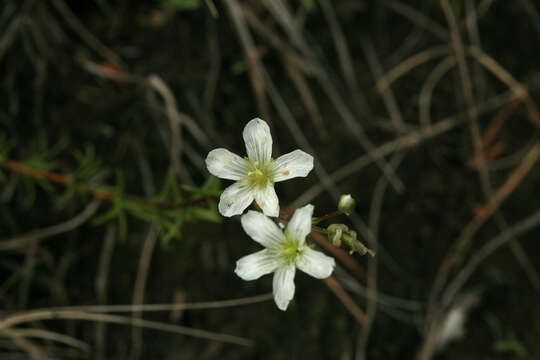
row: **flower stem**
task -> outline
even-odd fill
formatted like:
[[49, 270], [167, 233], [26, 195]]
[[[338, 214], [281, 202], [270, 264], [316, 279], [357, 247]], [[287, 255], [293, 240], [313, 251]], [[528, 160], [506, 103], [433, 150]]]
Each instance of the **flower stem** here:
[[341, 215], [344, 213], [341, 211], [337, 210], [337, 211], [330, 213], [320, 217], [314, 217], [312, 220], [312, 224], [317, 224], [325, 220], [330, 219]]
[[320, 233], [328, 235], [330, 232], [326, 229], [322, 228], [318, 226], [312, 225], [312, 230], [317, 232]]

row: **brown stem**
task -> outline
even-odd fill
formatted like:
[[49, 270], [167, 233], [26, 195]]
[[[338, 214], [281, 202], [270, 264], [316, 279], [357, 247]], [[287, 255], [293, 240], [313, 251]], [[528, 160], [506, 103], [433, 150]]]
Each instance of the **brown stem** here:
[[[70, 174], [61, 174], [53, 172], [40, 170], [32, 168], [22, 163], [12, 160], [5, 160], [0, 163], [3, 167], [20, 174], [38, 179], [43, 179], [56, 184], [68, 185], [72, 183], [73, 176]], [[174, 204], [132, 198], [127, 199], [126, 201], [136, 205], [147, 207], [158, 208], [166, 210], [173, 210], [212, 200], [218, 199], [216, 196], [205, 196], [204, 198], [189, 200]], [[95, 187], [86, 186], [80, 190], [97, 198], [112, 202], [117, 198], [116, 193]]]
[[358, 322], [361, 326], [367, 326], [369, 321], [365, 314], [358, 306], [342, 287], [342, 286], [331, 276], [323, 280], [327, 286], [340, 300], [347, 309], [354, 317]]

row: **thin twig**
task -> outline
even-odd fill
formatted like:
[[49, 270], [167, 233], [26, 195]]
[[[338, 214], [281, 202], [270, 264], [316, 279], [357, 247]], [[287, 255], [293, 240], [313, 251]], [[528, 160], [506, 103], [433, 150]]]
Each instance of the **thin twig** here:
[[[155, 246], [156, 245], [159, 233], [159, 227], [156, 222], [152, 222], [142, 248], [140, 257], [134, 289], [132, 302], [134, 306], [142, 304], [144, 301], [144, 296], [150, 263]], [[143, 337], [142, 328], [135, 325], [132, 328], [132, 346], [131, 357], [134, 359], [139, 359], [142, 351], [142, 335]], [[142, 318], [142, 312], [136, 311], [132, 315], [133, 320], [138, 320]]]
[[471, 223], [472, 228], [478, 228], [492, 215], [515, 189], [519, 183], [520, 183], [540, 157], [540, 143], [536, 143], [525, 156], [520, 164], [507, 179], [502, 186], [499, 187], [487, 204], [483, 206], [481, 210], [478, 211], [477, 215]]
[[269, 107], [266, 97], [266, 90], [265, 92], [263, 77], [260, 70], [260, 66], [256, 49], [244, 17], [242, 9], [237, 0], [225, 0], [225, 4], [227, 7], [234, 24], [237, 33], [240, 39], [244, 53], [245, 60], [248, 65], [249, 74], [252, 87], [254, 91], [259, 110], [262, 116], [267, 119], [270, 119]]
[[[97, 300], [99, 304], [107, 304], [107, 287], [110, 264], [114, 248], [116, 237], [116, 230], [114, 224], [109, 224], [106, 231], [102, 251], [99, 260], [99, 264], [94, 284], [97, 295]], [[96, 359], [101, 360], [105, 359], [106, 339], [107, 339], [106, 335], [107, 329], [105, 323], [99, 322], [101, 323], [96, 324], [95, 341], [96, 345]]]
[[[442, 134], [453, 129], [457, 126], [463, 124], [462, 113], [448, 117], [432, 125], [427, 126], [419, 130], [397, 138], [382, 145], [377, 148], [368, 155], [361, 156], [349, 162], [336, 171], [329, 175], [331, 180], [336, 183], [345, 179], [372, 163], [374, 158], [378, 158], [383, 157], [394, 152], [416, 146], [426, 140]], [[512, 94], [504, 93], [504, 94], [493, 97], [477, 106], [477, 112], [480, 114], [490, 111], [510, 101], [516, 100]], [[324, 187], [318, 184], [308, 189], [295, 200], [290, 206], [297, 207], [309, 202], [324, 191]]]
[[234, 299], [215, 301], [184, 303], [161, 304], [117, 305], [93, 305], [71, 306], [57, 307], [45, 309], [38, 309], [32, 311], [74, 311], [90, 313], [105, 313], [116, 312], [120, 313], [129, 312], [159, 312], [185, 310], [198, 310], [219, 309], [242, 306], [257, 303], [264, 302], [272, 299], [273, 295], [269, 293], [255, 296]]
[[517, 99], [522, 99], [529, 110], [529, 115], [528, 119], [536, 126], [540, 127], [540, 113], [537, 105], [531, 97], [527, 88], [519, 82], [503, 67], [494, 59], [477, 47], [472, 46], [468, 48], [468, 54], [474, 58], [502, 82], [507, 85], [514, 94]]
[[340, 300], [347, 309], [353, 316], [359, 324], [363, 326], [367, 326], [368, 320], [365, 314], [358, 306], [354, 301], [345, 291], [341, 286], [334, 278], [331, 276], [323, 280], [324, 282], [334, 293]]
[[88, 353], [90, 350], [90, 345], [85, 342], [79, 340], [70, 336], [64, 335], [56, 332], [40, 329], [11, 329], [11, 334], [22, 337], [27, 338], [34, 338], [53, 341], [67, 345]]
[[[358, 338], [356, 360], [365, 360], [368, 341], [373, 325], [377, 311], [378, 298], [378, 256], [368, 258], [367, 279], [367, 292], [366, 296], [367, 300], [366, 313], [368, 321], [367, 325], [361, 329]], [[368, 241], [368, 245], [373, 252], [378, 252], [380, 220], [384, 197], [386, 191], [389, 184], [386, 178], [381, 177], [377, 183], [372, 196], [369, 218], [369, 227], [373, 235]], [[405, 157], [405, 153], [394, 154], [391, 160], [390, 165], [396, 168]]]
[[[299, 28], [291, 14], [290, 10], [285, 2], [281, 0], [273, 0], [275, 1], [264, 2], [266, 6], [282, 26], [292, 41], [302, 52], [306, 58], [310, 60], [313, 68], [314, 74], [336, 110], [351, 132], [351, 134], [362, 147], [368, 155], [376, 148], [368, 137], [363, 127], [358, 120], [353, 114], [339, 93], [336, 86], [320, 63], [315, 53], [304, 39]], [[381, 170], [385, 176], [389, 178], [393, 187], [399, 193], [403, 191], [403, 183], [391, 169], [384, 159], [374, 157], [374, 161]]]
[[155, 75], [150, 75], [148, 78], [148, 84], [162, 96], [165, 102], [167, 117], [168, 117], [171, 131], [170, 144], [170, 155], [172, 167], [176, 175], [180, 176], [184, 182], [187, 180], [185, 172], [181, 162], [182, 146], [182, 129], [181, 125], [182, 123], [174, 96], [169, 88], [159, 76]]
[[111, 62], [117, 64], [122, 64], [122, 61], [120, 57], [106, 46], [87, 29], [75, 15], [63, 0], [53, 0], [52, 2], [56, 9], [62, 14], [69, 25], [80, 37], [86, 44], [102, 55], [104, 57]]
[[407, 4], [399, 1], [391, 0], [383, 0], [382, 5], [387, 7], [399, 14], [410, 19], [411, 21], [427, 30], [437, 37], [441, 40], [445, 41], [449, 39], [449, 34], [446, 28], [439, 24], [435, 22], [430, 18]]
[[212, 332], [204, 330], [152, 321], [122, 316], [105, 314], [80, 312], [68, 310], [62, 311], [41, 310], [39, 311], [33, 311], [11, 315], [6, 317], [0, 321], [0, 330], [5, 331], [9, 330], [15, 326], [26, 323], [36, 321], [65, 319], [91, 321], [105, 322], [126, 325], [135, 325], [145, 328], [201, 338], [209, 340], [229, 343], [244, 346], [254, 346], [253, 341], [245, 338], [229, 335]]
[[295, 66], [291, 62], [289, 57], [284, 56], [284, 62], [285, 68], [289, 76], [296, 88], [309, 114], [321, 140], [326, 141], [328, 138], [328, 133], [318, 106], [310, 88], [302, 72]]
[[68, 232], [80, 226], [91, 218], [97, 211], [102, 201], [95, 199], [79, 214], [72, 218], [62, 223], [52, 226], [32, 231], [28, 233], [10, 238], [6, 240], [0, 241], [0, 251], [13, 250], [27, 247], [44, 239], [52, 237], [62, 233]]
[[358, 111], [365, 114], [368, 108], [367, 101], [359, 86], [348, 46], [346, 39], [341, 28], [334, 9], [335, 4], [333, 4], [328, 0], [320, 0], [319, 2], [322, 11], [328, 23], [330, 31], [332, 35], [338, 56], [339, 61], [345, 82], [351, 93], [351, 97]]
[[421, 51], [421, 52], [406, 59], [404, 61], [397, 65], [378, 80], [376, 86], [380, 91], [384, 91], [388, 87], [395, 81], [416, 67], [436, 58], [446, 55], [451, 51], [448, 45], [440, 45]]
[[512, 227], [511, 227], [494, 238], [490, 240], [480, 249], [476, 253], [462, 269], [454, 279], [447, 287], [443, 296], [443, 304], [448, 304], [450, 300], [454, 298], [461, 288], [480, 264], [495, 251], [518, 236], [531, 230], [539, 225], [540, 225], [540, 212], [536, 212]]
[[[405, 133], [407, 129], [395, 98], [389, 86], [383, 88], [378, 86], [378, 91], [382, 98], [393, 125], [395, 131], [399, 133]], [[363, 39], [362, 43], [362, 47], [374, 79], [379, 84], [377, 80], [383, 77], [383, 69], [375, 49], [371, 41]]]
[[428, 126], [431, 122], [430, 110], [432, 97], [435, 87], [446, 73], [454, 67], [456, 63], [455, 56], [448, 56], [436, 66], [426, 79], [422, 87], [419, 97], [419, 121], [422, 126]]

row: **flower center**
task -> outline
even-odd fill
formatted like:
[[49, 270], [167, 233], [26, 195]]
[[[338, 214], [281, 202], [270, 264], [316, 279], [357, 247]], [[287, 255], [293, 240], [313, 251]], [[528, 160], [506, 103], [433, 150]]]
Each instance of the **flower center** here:
[[269, 165], [272, 160], [268, 163], [262, 164], [257, 161], [252, 161], [246, 158], [248, 164], [248, 168], [247, 177], [248, 185], [252, 188], [265, 188], [268, 184], [273, 185], [273, 175], [271, 169]]
[[300, 247], [300, 243], [297, 238], [292, 236], [285, 230], [285, 240], [282, 244], [280, 255], [286, 264], [290, 264], [295, 262], [297, 256], [302, 253], [302, 248]]

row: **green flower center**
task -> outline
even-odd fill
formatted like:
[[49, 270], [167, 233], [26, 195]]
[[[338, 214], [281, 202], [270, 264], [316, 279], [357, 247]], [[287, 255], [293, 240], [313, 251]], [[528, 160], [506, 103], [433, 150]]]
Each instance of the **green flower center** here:
[[273, 173], [271, 170], [271, 166], [269, 166], [273, 160], [271, 160], [263, 165], [257, 161], [252, 161], [247, 158], [245, 159], [248, 164], [248, 168], [247, 177], [248, 185], [252, 188], [265, 188], [268, 184], [273, 185]]
[[286, 229], [285, 234], [285, 240], [282, 244], [280, 255], [286, 264], [290, 264], [295, 262], [298, 255], [301, 255], [302, 251], [299, 240], [297, 238], [290, 235]]

